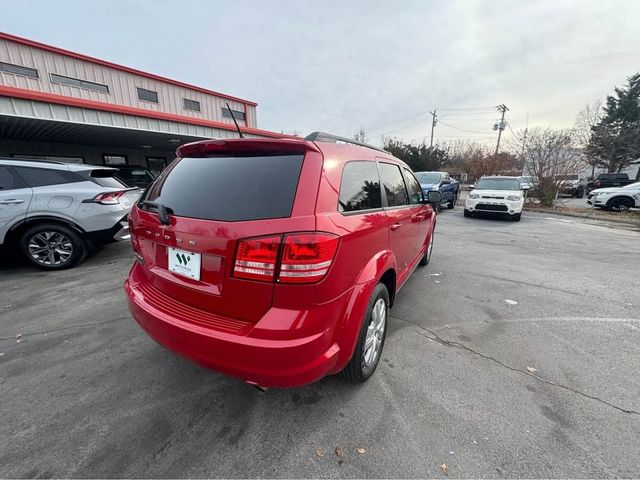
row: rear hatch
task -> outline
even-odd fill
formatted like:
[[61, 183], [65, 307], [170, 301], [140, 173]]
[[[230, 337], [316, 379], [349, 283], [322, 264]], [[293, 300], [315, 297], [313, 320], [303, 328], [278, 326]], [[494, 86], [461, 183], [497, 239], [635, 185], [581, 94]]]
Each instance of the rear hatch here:
[[[293, 231], [314, 230], [315, 223], [312, 206], [315, 199], [319, 175], [311, 182], [300, 182], [306, 164], [304, 147], [293, 151], [273, 147], [257, 153], [240, 151], [237, 143], [232, 151], [197, 155], [198, 151], [180, 158], [158, 177], [134, 212], [133, 227], [134, 244], [144, 261], [144, 273], [149, 284], [156, 290], [180, 303], [220, 316], [252, 322], [258, 321], [272, 305], [274, 283], [233, 277], [233, 264], [239, 239], [264, 236]], [[167, 208], [167, 224], [163, 224], [159, 210]]]

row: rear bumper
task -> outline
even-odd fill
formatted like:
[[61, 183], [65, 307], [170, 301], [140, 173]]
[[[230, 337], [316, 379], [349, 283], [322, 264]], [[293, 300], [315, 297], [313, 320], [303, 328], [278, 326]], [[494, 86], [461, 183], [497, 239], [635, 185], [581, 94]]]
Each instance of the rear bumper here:
[[127, 215], [125, 215], [111, 227], [106, 229], [87, 232], [86, 236], [88, 240], [95, 244], [104, 244], [113, 242], [129, 240], [130, 239], [129, 226], [127, 220]]
[[[250, 324], [248, 329], [239, 327], [238, 333], [230, 333], [219, 328], [209, 328], [184, 317], [184, 309], [181, 319], [167, 311], [166, 302], [176, 302], [176, 300], [167, 300], [161, 305], [147, 292], [149, 287], [143, 283], [140, 265], [135, 264], [124, 286], [128, 298], [130, 312], [139, 325], [157, 342], [173, 352], [203, 366], [241, 379], [247, 382], [265, 387], [291, 387], [300, 386], [314, 382], [329, 374], [336, 373], [343, 368], [351, 340], [336, 338], [336, 324], [347, 308], [353, 290], [326, 304], [316, 306], [313, 310], [295, 312], [271, 308], [256, 325]], [[286, 339], [257, 338], [255, 331], [261, 331], [261, 336], [266, 336], [260, 328], [261, 321], [270, 325], [278, 315], [290, 318], [305, 318], [305, 322], [326, 326], [318, 332], [301, 337]], [[227, 321], [231, 324], [235, 320], [219, 318], [215, 319], [220, 325]], [[204, 312], [193, 312], [194, 317]], [[292, 329], [292, 338], [296, 332]], [[339, 344], [343, 342], [343, 349]]]

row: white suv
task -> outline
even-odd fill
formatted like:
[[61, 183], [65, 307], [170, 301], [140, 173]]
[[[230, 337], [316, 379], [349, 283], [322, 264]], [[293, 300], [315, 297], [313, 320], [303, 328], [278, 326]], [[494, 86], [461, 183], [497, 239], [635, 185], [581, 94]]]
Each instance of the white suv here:
[[129, 239], [127, 216], [132, 206], [140, 197], [140, 190], [136, 187], [130, 188], [115, 177], [117, 170], [98, 166], [69, 164], [47, 161], [0, 158], [0, 246], [17, 247], [27, 259], [40, 268], [52, 270], [72, 267], [85, 258], [89, 243], [97, 244]]
[[476, 213], [486, 213], [503, 214], [508, 215], [513, 221], [520, 221], [522, 212], [524, 205], [524, 191], [528, 187], [520, 184], [519, 177], [492, 176], [481, 178], [467, 197], [463, 216], [468, 217], [472, 216]]

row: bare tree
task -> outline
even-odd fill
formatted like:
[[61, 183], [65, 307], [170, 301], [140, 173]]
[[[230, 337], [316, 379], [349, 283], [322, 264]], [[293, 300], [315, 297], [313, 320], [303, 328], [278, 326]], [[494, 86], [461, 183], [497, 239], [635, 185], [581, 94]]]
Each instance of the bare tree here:
[[598, 99], [589, 104], [586, 104], [582, 110], [580, 110], [576, 116], [572, 132], [573, 137], [576, 142], [578, 147], [585, 148], [589, 143], [592, 133], [593, 127], [597, 125], [603, 118], [603, 105], [602, 101]]
[[570, 175], [578, 174], [584, 169], [585, 163], [576, 144], [572, 130], [557, 129], [536, 127], [530, 130], [524, 154], [525, 166], [529, 174], [537, 178], [537, 196], [543, 205], [551, 206], [560, 188], [560, 184]]
[[601, 122], [604, 114], [602, 101], [598, 99], [587, 105], [576, 115], [575, 122], [572, 130], [572, 134], [577, 146], [581, 149], [585, 162], [592, 166], [591, 175], [593, 178], [598, 160], [588, 155], [587, 148], [593, 133], [593, 129]]
[[367, 136], [366, 138], [366, 133], [362, 127], [355, 133], [353, 138], [357, 141], [363, 143], [367, 143], [368, 141]]

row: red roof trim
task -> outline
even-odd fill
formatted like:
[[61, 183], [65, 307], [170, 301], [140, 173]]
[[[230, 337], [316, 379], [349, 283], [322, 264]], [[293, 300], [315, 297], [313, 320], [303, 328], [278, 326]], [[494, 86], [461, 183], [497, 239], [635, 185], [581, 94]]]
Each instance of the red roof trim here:
[[[232, 131], [236, 131], [235, 125], [216, 121], [208, 120], [137, 108], [60, 95], [13, 87], [0, 85], [0, 96], [12, 97], [41, 102], [45, 102], [82, 108], [86, 108], [116, 113], [138, 116], [203, 126]], [[240, 126], [241, 131], [245, 133], [259, 135], [272, 138], [299, 138], [294, 136], [248, 127]]]
[[251, 101], [217, 92], [157, 75], [92, 57], [67, 50], [45, 44], [21, 37], [3, 32], [0, 32], [0, 39], [11, 41], [24, 45], [40, 49], [86, 61], [129, 73], [146, 77], [155, 80], [207, 94], [212, 95], [253, 106], [257, 106], [256, 102]]

